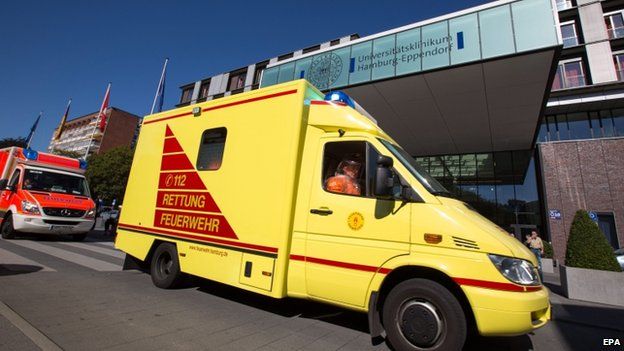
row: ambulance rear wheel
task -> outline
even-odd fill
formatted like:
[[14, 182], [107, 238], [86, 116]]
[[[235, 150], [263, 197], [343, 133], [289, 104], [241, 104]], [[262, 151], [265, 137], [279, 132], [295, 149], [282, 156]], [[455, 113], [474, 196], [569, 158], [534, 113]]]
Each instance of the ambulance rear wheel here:
[[394, 350], [462, 350], [467, 334], [467, 325], [463, 309], [455, 297], [443, 286], [433, 281], [424, 279], [410, 279], [399, 284], [392, 289], [385, 300], [383, 308], [383, 324], [387, 334], [388, 341]]
[[174, 288], [181, 283], [183, 276], [182, 272], [181, 272], [175, 245], [168, 243], [162, 243], [156, 248], [151, 261], [151, 276], [153, 284], [159, 288], [168, 289]]
[[12, 215], [9, 214], [4, 220], [1, 227], [0, 228], [1, 235], [3, 239], [13, 239], [15, 236], [15, 231], [13, 225]]

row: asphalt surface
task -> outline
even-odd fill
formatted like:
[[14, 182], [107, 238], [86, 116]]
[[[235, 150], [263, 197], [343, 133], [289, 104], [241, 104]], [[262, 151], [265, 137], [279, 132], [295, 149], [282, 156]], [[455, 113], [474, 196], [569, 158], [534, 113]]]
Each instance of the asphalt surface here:
[[[185, 350], [388, 350], [386, 344], [372, 345], [368, 332], [366, 315], [319, 303], [293, 299], [276, 300], [201, 279], [192, 279], [185, 287], [174, 290], [164, 290], [154, 287], [148, 274], [134, 270], [122, 271], [124, 254], [114, 249], [111, 237], [103, 237], [101, 232], [94, 232], [81, 244], [62, 238], [31, 237], [0, 241], [0, 350], [62, 349], [67, 350], [152, 350], [156, 349]], [[611, 306], [575, 302], [553, 294], [554, 321], [531, 334], [514, 337], [479, 338], [466, 345], [469, 350], [624, 350], [623, 346], [604, 346], [604, 338], [617, 338], [624, 344], [624, 309]], [[555, 278], [551, 287], [556, 292]]]

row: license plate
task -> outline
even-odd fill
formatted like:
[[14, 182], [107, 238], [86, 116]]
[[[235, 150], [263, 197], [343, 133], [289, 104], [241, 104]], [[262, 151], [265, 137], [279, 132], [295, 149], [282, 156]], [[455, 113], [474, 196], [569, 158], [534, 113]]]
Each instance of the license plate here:
[[60, 225], [51, 225], [50, 227], [50, 231], [54, 231], [57, 232], [69, 230], [71, 228], [70, 226]]

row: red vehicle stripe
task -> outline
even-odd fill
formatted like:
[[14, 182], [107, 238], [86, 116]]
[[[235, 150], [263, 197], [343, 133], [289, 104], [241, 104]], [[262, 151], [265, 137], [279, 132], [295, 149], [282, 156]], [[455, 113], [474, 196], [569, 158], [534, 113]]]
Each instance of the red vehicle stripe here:
[[514, 284], [510, 283], [504, 283], [464, 278], [452, 278], [456, 283], [460, 285], [470, 286], [484, 288], [498, 290], [516, 292], [526, 292], [537, 291], [541, 290], [542, 286], [533, 286], [527, 287]]
[[164, 139], [163, 154], [166, 154], [179, 152], [183, 152], [183, 150], [176, 138], [172, 138], [170, 137]]
[[[252, 98], [243, 100], [221, 105], [205, 108], [201, 110], [204, 112], [235, 106], [252, 102], [273, 98], [281, 96], [293, 94], [298, 90], [294, 89], [292, 90], [286, 91]], [[174, 115], [154, 120], [146, 121], [142, 124], [148, 124], [185, 116], [194, 114], [190, 111], [188, 112]]]
[[309, 102], [313, 105], [332, 105], [343, 106], [347, 106], [347, 104], [343, 102], [339, 101], [334, 101], [316, 100], [312, 100]]
[[182, 154], [166, 154], [162, 156], [161, 171], [182, 170], [195, 170], [195, 167], [191, 163], [186, 154], [180, 153]]
[[386, 274], [390, 273], [390, 269], [358, 264], [343, 262], [311, 257], [290, 254], [290, 259], [299, 261], [303, 261], [308, 262], [325, 265], [343, 268], [363, 271], [370, 272], [378, 272], [382, 274]]
[[277, 253], [278, 249], [276, 248], [253, 244], [238, 242], [233, 242], [231, 241], [205, 237], [166, 230], [150, 228], [145, 227], [119, 223], [118, 227], [121, 229], [127, 229], [131, 230], [133, 229], [148, 233], [159, 234], [175, 238], [183, 238], [206, 242], [231, 246], [273, 253]]

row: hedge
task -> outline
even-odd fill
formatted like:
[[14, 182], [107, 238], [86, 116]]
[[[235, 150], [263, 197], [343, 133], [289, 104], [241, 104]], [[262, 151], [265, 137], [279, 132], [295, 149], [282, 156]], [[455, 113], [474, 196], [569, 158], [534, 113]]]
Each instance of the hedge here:
[[566, 266], [582, 268], [621, 272], [621, 269], [615, 257], [613, 249], [598, 227], [596, 223], [591, 220], [587, 212], [579, 209], [576, 213], [571, 226], [567, 246], [565, 262]]
[[544, 253], [543, 257], [552, 259], [554, 256], [554, 254], [552, 246], [550, 242], [543, 240]]

